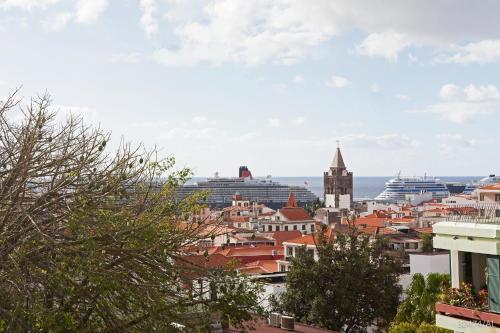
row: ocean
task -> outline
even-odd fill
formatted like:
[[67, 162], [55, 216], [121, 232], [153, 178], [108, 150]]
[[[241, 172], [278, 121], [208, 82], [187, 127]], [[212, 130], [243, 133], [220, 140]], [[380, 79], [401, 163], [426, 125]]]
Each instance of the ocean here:
[[[382, 192], [384, 190], [386, 182], [393, 177], [388, 176], [386, 177], [354, 177], [354, 199], [372, 199]], [[319, 197], [322, 198], [323, 194], [323, 176], [319, 177], [272, 177], [273, 181], [279, 182], [283, 184], [299, 186], [305, 186], [312, 192]], [[445, 182], [452, 182], [469, 183], [473, 181], [477, 181], [485, 176], [458, 176], [454, 177], [446, 176], [441, 177], [435, 177]], [[189, 183], [205, 180], [207, 178], [195, 177]]]

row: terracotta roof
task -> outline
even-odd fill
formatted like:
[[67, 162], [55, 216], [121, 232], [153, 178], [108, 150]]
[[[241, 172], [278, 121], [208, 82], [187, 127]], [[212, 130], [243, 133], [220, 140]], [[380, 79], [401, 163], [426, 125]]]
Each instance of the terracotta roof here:
[[303, 235], [300, 237], [295, 238], [287, 241], [283, 243], [297, 244], [302, 245], [316, 245], [316, 243], [314, 235], [307, 234], [309, 235]]
[[296, 238], [301, 236], [301, 232], [297, 230], [294, 230], [290, 231], [277, 231], [273, 233], [272, 237], [275, 241], [276, 246], [280, 246], [285, 241]]
[[247, 273], [274, 273], [279, 271], [278, 260], [258, 260], [256, 261], [250, 262], [239, 268], [240, 271]]
[[298, 206], [295, 196], [293, 192], [290, 192], [289, 197], [287, 202], [286, 207], [292, 207], [297, 208]]
[[500, 192], [500, 183], [495, 183], [497, 184], [494, 184], [478, 188], [481, 190], [499, 190]]
[[421, 228], [416, 228], [412, 229], [414, 230], [418, 233], [427, 233], [432, 234], [433, 232], [432, 227], [423, 227]]
[[293, 221], [298, 221], [311, 220], [311, 218], [305, 209], [298, 207], [285, 207], [280, 210], [280, 211], [288, 220]]
[[227, 257], [240, 256], [249, 256], [268, 255], [272, 255], [273, 251], [277, 251], [278, 255], [283, 255], [284, 251], [283, 246], [262, 246], [250, 247], [247, 246], [243, 247], [229, 247], [225, 249], [217, 252]]
[[[252, 321], [249, 325], [254, 327], [255, 330], [248, 330], [249, 332], [256, 333], [286, 333], [287, 331], [280, 328], [272, 327], [268, 325], [267, 319], [258, 319], [260, 320]], [[295, 322], [294, 332], [299, 333], [337, 333], [339, 332], [314, 327]], [[235, 329], [230, 329], [227, 333], [237, 333], [242, 331]]]

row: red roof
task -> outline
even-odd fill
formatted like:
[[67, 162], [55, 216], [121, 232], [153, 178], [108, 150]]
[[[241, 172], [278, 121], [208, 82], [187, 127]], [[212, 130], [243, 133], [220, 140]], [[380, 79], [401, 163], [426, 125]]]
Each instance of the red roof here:
[[[266, 319], [261, 319], [256, 321], [252, 321], [249, 326], [253, 326], [256, 330], [249, 330], [249, 332], [256, 333], [284, 333], [289, 332], [280, 328], [273, 327], [269, 326]], [[330, 330], [318, 328], [310, 326], [295, 322], [294, 332], [299, 333], [338, 333], [338, 332]], [[240, 330], [230, 329], [229, 332], [240, 332]]]
[[280, 211], [288, 220], [292, 221], [296, 221], [311, 220], [310, 216], [309, 215], [305, 209], [298, 207], [285, 207], [280, 210]]
[[277, 231], [273, 233], [272, 237], [275, 241], [276, 246], [281, 246], [284, 241], [287, 241], [301, 236], [301, 232], [297, 230], [294, 230], [290, 231]]
[[489, 186], [480, 187], [480, 190], [500, 190], [500, 183], [495, 183], [497, 184], [487, 185]]
[[275, 273], [279, 271], [278, 264], [278, 260], [259, 260], [251, 262], [250, 262], [239, 268], [240, 271], [247, 273], [255, 273], [259, 274], [266, 273]]
[[293, 192], [290, 192], [286, 207], [298, 207], [297, 200], [296, 202], [295, 196]]
[[303, 245], [316, 245], [316, 243], [314, 235], [309, 234], [307, 235], [303, 235], [300, 237], [299, 237], [286, 241], [286, 243], [289, 243]]

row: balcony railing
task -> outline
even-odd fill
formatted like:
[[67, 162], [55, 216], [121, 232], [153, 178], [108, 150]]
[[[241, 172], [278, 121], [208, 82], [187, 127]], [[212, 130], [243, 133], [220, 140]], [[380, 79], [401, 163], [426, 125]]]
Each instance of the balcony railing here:
[[448, 210], [448, 216], [445, 218], [449, 221], [458, 222], [485, 223], [500, 224], [500, 203], [482, 203], [481, 202], [474, 204], [461, 204], [449, 205]]
[[436, 306], [436, 313], [439, 314], [465, 320], [472, 321], [478, 323], [483, 323], [484, 325], [495, 326], [500, 327], [500, 314], [484, 311], [475, 310], [457, 306], [441, 303], [437, 302], [435, 308]]

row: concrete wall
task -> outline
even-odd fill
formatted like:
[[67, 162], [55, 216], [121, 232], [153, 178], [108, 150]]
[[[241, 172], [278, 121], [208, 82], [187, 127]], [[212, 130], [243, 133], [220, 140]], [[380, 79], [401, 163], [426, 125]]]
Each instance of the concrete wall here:
[[450, 274], [450, 257], [448, 253], [438, 254], [410, 254], [410, 274], [413, 275], [417, 273], [420, 273], [426, 276], [430, 273], [441, 273]]

